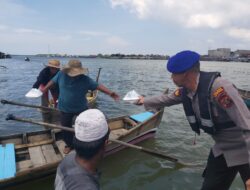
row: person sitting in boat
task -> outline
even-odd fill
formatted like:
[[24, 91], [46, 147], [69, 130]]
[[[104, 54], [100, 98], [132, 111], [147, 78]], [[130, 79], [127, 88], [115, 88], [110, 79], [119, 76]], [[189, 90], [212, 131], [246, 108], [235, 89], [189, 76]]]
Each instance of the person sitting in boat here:
[[157, 109], [182, 103], [187, 119], [192, 130], [199, 135], [202, 130], [213, 138], [215, 143], [211, 149], [203, 175], [204, 179], [201, 190], [228, 190], [238, 172], [239, 173], [245, 186], [249, 188], [250, 182], [250, 113], [238, 91], [232, 83], [221, 77], [219, 72], [206, 72], [200, 71], [200, 55], [192, 51], [182, 51], [171, 57], [168, 61], [167, 66], [167, 70], [172, 73], [172, 80], [178, 87], [173, 94], [150, 97], [141, 97], [137, 103], [139, 105], [144, 104], [145, 109]]
[[55, 190], [81, 190], [85, 189], [98, 190], [100, 189], [99, 178], [99, 173], [97, 167], [101, 160], [105, 151], [105, 144], [107, 144], [109, 136], [109, 128], [106, 119], [104, 115], [100, 110], [96, 109], [90, 109], [83, 112], [76, 118], [75, 125], [75, 135], [73, 141], [75, 152], [70, 154], [66, 156], [58, 166], [55, 181]]
[[[82, 67], [82, 63], [78, 60], [70, 60], [66, 66], [60, 71], [57, 74], [46, 86], [41, 92], [46, 93], [48, 89], [50, 89], [54, 84], [58, 84], [60, 92], [59, 96], [58, 107], [60, 111], [61, 126], [72, 127], [73, 118], [83, 111], [88, 109], [88, 103], [86, 97], [88, 90], [94, 91], [96, 89], [108, 95], [115, 100], [119, 100], [119, 95], [116, 93], [110, 90], [102, 84], [99, 84], [85, 74], [88, 70]], [[64, 136], [63, 138], [66, 144], [64, 151], [65, 154], [68, 154], [73, 148], [72, 142], [73, 134], [69, 132], [63, 131]]]
[[[60, 69], [60, 61], [58, 60], [49, 60], [48, 63], [44, 69], [41, 70], [39, 74], [35, 83], [33, 84], [33, 88], [34, 88], [42, 90], [47, 84], [57, 73]], [[57, 102], [56, 104], [59, 94], [59, 90], [58, 85], [54, 85], [53, 88], [50, 88], [50, 92], [53, 100], [53, 104], [55, 105], [56, 108]], [[43, 107], [44, 106], [48, 107], [49, 103], [49, 96], [48, 92], [44, 93], [41, 99], [41, 103]]]

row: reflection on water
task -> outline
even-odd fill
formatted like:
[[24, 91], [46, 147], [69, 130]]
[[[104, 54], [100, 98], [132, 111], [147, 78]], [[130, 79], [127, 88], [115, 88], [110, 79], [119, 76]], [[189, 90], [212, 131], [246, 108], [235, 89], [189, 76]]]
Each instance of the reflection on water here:
[[[197, 139], [196, 145], [193, 145], [194, 135], [189, 126], [185, 118], [181, 104], [169, 108], [165, 108], [165, 110], [161, 124], [155, 138], [145, 141], [139, 145], [158, 150], [164, 153], [177, 158], [182, 162], [197, 166], [198, 167], [175, 168], [172, 163], [133, 150], [127, 149], [112, 156], [105, 159], [101, 167], [102, 173], [101, 184], [103, 190], [111, 190], [139, 189], [148, 190], [155, 189], [159, 190], [174, 189], [199, 190], [202, 182], [201, 174], [206, 163], [206, 159], [210, 148], [213, 143], [210, 137], [206, 134], [202, 134]], [[171, 80], [171, 76], [165, 69], [165, 61], [143, 60], [120, 60], [98, 59], [81, 59], [84, 66], [89, 68], [90, 76], [95, 79], [98, 72], [98, 68], [102, 67], [100, 78], [100, 82], [118, 93], [122, 97], [129, 91], [134, 89], [139, 93], [147, 96], [156, 95], [163, 92], [167, 87], [172, 91], [176, 88]], [[40, 99], [28, 99], [24, 96], [31, 88], [39, 72], [43, 68], [43, 64], [47, 62], [47, 58], [33, 57], [30, 62], [25, 62], [23, 57], [16, 57], [10, 59], [0, 60], [0, 64], [9, 68], [7, 69], [0, 69], [0, 98], [11, 100], [23, 103], [39, 105]], [[0, 134], [4, 135], [28, 131], [41, 130], [41, 127], [29, 124], [19, 123], [12, 121], [6, 122], [5, 118], [8, 113], [12, 113], [17, 116], [38, 120], [42, 120], [42, 114], [35, 109], [8, 105], [0, 105]], [[250, 90], [249, 80], [250, 68], [250, 63], [236, 63], [202, 62], [201, 65], [202, 70], [209, 71], [220, 71], [223, 77], [228, 79], [234, 83], [237, 87]], [[128, 114], [132, 114], [143, 111], [143, 107], [139, 107], [129, 103], [121, 101], [117, 103], [107, 96], [99, 92], [97, 103], [97, 107], [103, 111], [109, 117], [114, 117]], [[38, 190], [43, 189], [53, 189], [54, 176], [18, 187], [14, 189]], [[231, 189], [244, 189], [241, 180], [238, 176]], [[60, 60], [63, 64], [67, 63], [68, 58], [61, 58]]]

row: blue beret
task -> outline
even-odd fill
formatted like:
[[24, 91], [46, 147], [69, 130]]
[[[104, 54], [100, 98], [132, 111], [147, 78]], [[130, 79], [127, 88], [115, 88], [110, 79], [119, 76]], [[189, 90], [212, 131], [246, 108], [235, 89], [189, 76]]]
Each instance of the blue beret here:
[[173, 56], [169, 58], [167, 65], [167, 70], [172, 73], [182, 73], [188, 70], [194, 66], [199, 60], [200, 59], [200, 55], [197, 53], [192, 51], [186, 50], [188, 51], [184, 51], [180, 52]]

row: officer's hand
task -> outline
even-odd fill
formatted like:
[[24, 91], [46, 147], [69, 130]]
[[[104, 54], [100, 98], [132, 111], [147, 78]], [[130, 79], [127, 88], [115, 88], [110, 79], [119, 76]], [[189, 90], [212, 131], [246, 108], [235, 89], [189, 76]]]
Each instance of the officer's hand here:
[[143, 105], [144, 103], [144, 97], [142, 96], [140, 96], [137, 102], [136, 102], [133, 104], [139, 105]]
[[249, 190], [250, 190], [250, 177], [246, 182], [246, 189]]

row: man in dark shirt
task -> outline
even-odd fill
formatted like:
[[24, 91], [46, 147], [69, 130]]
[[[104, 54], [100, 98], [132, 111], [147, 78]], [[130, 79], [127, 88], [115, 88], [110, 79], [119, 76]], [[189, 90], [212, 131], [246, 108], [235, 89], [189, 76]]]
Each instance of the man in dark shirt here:
[[[34, 88], [42, 90], [47, 84], [57, 73], [60, 69], [60, 64], [59, 60], [49, 60], [48, 64], [47, 65], [39, 74], [37, 78], [37, 81], [33, 84], [33, 88]], [[55, 105], [55, 108], [57, 104], [56, 102], [58, 98], [59, 94], [59, 90], [58, 85], [54, 85], [50, 90], [50, 92], [52, 96], [54, 105]], [[48, 92], [47, 92], [43, 94], [41, 101], [42, 106], [46, 106], [47, 107], [49, 103], [49, 96]]]
[[55, 190], [100, 190], [99, 179], [100, 175], [98, 171], [97, 172], [97, 167], [101, 160], [105, 151], [105, 144], [107, 144], [109, 135], [109, 130], [107, 122], [105, 117], [103, 113], [97, 109], [90, 109], [83, 112], [76, 118], [75, 125], [75, 135], [73, 143], [75, 148], [75, 152], [72, 151], [70, 154], [65, 157], [58, 167], [57, 170], [55, 182]]

